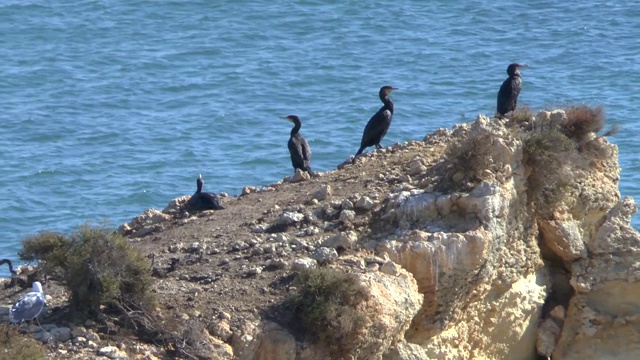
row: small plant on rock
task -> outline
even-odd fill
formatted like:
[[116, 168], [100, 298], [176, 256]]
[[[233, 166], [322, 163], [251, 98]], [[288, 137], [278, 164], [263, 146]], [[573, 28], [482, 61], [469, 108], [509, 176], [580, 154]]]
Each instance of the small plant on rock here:
[[529, 126], [528, 125], [535, 120], [535, 116], [532, 110], [527, 106], [521, 106], [514, 111], [510, 114], [508, 116], [511, 125], [515, 125], [519, 127]]
[[604, 127], [604, 112], [602, 107], [598, 107], [592, 108], [583, 104], [582, 106], [571, 106], [565, 110], [567, 120], [562, 130], [570, 138], [580, 142], [584, 140], [589, 133], [598, 133]]
[[493, 170], [494, 164], [492, 147], [496, 137], [488, 131], [483, 131], [472, 135], [468, 135], [464, 140], [450, 143], [445, 154], [445, 165], [448, 171], [435, 186], [435, 190], [444, 192], [457, 191], [469, 191], [484, 180], [486, 172]]
[[294, 282], [297, 291], [286, 300], [286, 304], [292, 311], [291, 324], [312, 340], [328, 345], [334, 351], [339, 350], [345, 340], [357, 334], [366, 322], [366, 317], [357, 310], [357, 306], [368, 299], [368, 294], [366, 290], [357, 280], [354, 275], [327, 268], [305, 270], [298, 274]]
[[579, 162], [575, 143], [564, 134], [558, 127], [551, 126], [535, 132], [526, 134], [524, 141], [524, 148], [525, 162], [531, 169], [531, 173], [528, 179], [530, 199], [536, 203], [536, 209], [541, 216], [548, 217], [559, 204], [565, 201], [572, 188], [566, 179], [572, 177], [566, 173], [573, 163]]

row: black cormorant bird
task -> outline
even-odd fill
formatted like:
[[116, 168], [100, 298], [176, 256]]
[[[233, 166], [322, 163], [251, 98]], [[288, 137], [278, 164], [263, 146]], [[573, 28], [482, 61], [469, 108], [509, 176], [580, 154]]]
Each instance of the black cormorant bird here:
[[197, 189], [196, 191], [187, 202], [187, 207], [190, 209], [199, 211], [204, 210], [220, 210], [225, 209], [220, 203], [218, 196], [214, 193], [202, 192], [204, 181], [201, 174], [197, 180]]
[[311, 160], [311, 151], [308, 143], [304, 137], [299, 132], [301, 125], [301, 121], [299, 117], [295, 115], [288, 115], [287, 117], [280, 117], [295, 124], [291, 131], [288, 146], [294, 171], [298, 169], [312, 173], [310, 162]]
[[394, 90], [398, 89], [390, 86], [382, 86], [379, 91], [379, 96], [384, 105], [370, 118], [365, 128], [362, 136], [361, 145], [356, 155], [356, 156], [360, 155], [365, 148], [375, 145], [378, 149], [382, 147], [380, 143], [390, 127], [394, 110], [394, 104], [387, 96]]
[[517, 100], [522, 86], [522, 82], [520, 74], [518, 71], [519, 68], [527, 67], [527, 65], [521, 65], [517, 63], [513, 63], [508, 66], [507, 71], [509, 76], [502, 84], [498, 93], [497, 100], [497, 111], [500, 116], [504, 116], [506, 114], [515, 110], [517, 105]]

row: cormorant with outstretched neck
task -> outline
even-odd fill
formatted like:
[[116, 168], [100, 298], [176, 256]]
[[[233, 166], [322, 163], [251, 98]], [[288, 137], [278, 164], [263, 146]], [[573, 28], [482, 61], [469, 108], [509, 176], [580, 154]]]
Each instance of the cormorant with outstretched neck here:
[[521, 90], [522, 84], [521, 76], [517, 69], [525, 67], [528, 65], [521, 65], [517, 63], [513, 63], [508, 66], [507, 72], [509, 76], [502, 84], [498, 93], [497, 100], [497, 111], [499, 115], [503, 116], [508, 113], [513, 111], [516, 109], [518, 97]]
[[375, 145], [378, 149], [382, 147], [380, 143], [390, 127], [394, 110], [394, 104], [388, 96], [393, 90], [397, 90], [398, 89], [390, 86], [382, 86], [379, 91], [379, 96], [384, 105], [370, 118], [364, 130], [361, 141], [361, 145], [356, 155], [360, 155], [365, 148]]
[[288, 148], [290, 153], [292, 165], [294, 170], [298, 169], [312, 173], [310, 162], [311, 160], [311, 151], [308, 143], [304, 137], [299, 132], [301, 125], [301, 121], [299, 117], [295, 115], [289, 115], [281, 118], [292, 122], [294, 126], [291, 131], [288, 143]]
[[214, 193], [202, 192], [204, 181], [201, 174], [197, 180], [197, 189], [196, 191], [187, 202], [187, 206], [189, 209], [198, 211], [205, 210], [220, 210], [225, 209], [220, 203], [218, 196]]

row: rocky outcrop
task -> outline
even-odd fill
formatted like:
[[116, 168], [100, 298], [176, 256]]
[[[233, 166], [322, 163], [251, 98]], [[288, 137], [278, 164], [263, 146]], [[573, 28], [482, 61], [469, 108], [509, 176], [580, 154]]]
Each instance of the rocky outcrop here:
[[[621, 199], [618, 189], [620, 171], [617, 161], [617, 147], [596, 134], [572, 133], [583, 119], [568, 119], [564, 111], [559, 110], [501, 120], [479, 116], [475, 122], [436, 131], [420, 142], [399, 143], [344, 162], [339, 171], [290, 179], [261, 188], [245, 187], [242, 196], [227, 200], [225, 212], [189, 214], [181, 210], [188, 196], [174, 200], [162, 212], [150, 210], [121, 227], [121, 232], [138, 239], [153, 232], [155, 237], [148, 245], [153, 252], [155, 274], [161, 278], [156, 290], [169, 299], [164, 307], [173, 309], [177, 299], [185, 298], [186, 309], [178, 309], [171, 319], [206, 319], [201, 344], [211, 358], [230, 359], [486, 359], [605, 359], [640, 358], [640, 275], [640, 234], [629, 225], [637, 207], [631, 198]], [[254, 310], [257, 302], [242, 302], [249, 294], [264, 295], [272, 305], [279, 288], [281, 299], [297, 290], [290, 282], [293, 273], [326, 266], [355, 276], [367, 291], [367, 299], [355, 307], [367, 324], [344, 338], [337, 354], [334, 345], [311, 341], [287, 327], [287, 323]], [[205, 314], [213, 305], [230, 313], [221, 312], [217, 319]], [[217, 298], [198, 303], [198, 293]], [[84, 335], [72, 333], [73, 341], [82, 342]], [[196, 273], [188, 267], [202, 265]], [[262, 284], [251, 288], [252, 279]], [[55, 335], [66, 340], [66, 332]], [[102, 351], [111, 354], [116, 348]]]
[[[363, 353], [362, 346], [350, 355], [356, 358], [405, 359], [536, 359], [538, 354], [556, 359], [595, 359], [640, 357], [640, 350], [634, 344], [640, 340], [638, 266], [640, 235], [628, 224], [637, 207], [631, 199], [619, 200], [617, 148], [593, 133], [588, 141], [568, 146], [564, 161], [550, 152], [556, 144], [543, 142], [555, 136], [565, 142], [572, 134], [562, 133], [567, 118], [563, 111], [542, 112], [524, 123], [528, 130], [514, 129], [513, 123], [480, 117], [473, 124], [457, 126], [452, 132], [442, 130], [425, 138], [425, 142], [447, 141], [464, 143], [453, 151], [465, 151], [464, 141], [474, 144], [467, 159], [475, 163], [459, 170], [453, 160], [444, 158], [439, 168], [416, 157], [407, 166], [404, 184], [386, 196], [379, 211], [373, 214], [367, 243], [360, 248], [370, 250], [410, 273], [422, 298], [416, 313], [402, 311], [412, 319], [409, 327], [394, 325], [370, 338], [380, 344]], [[407, 287], [385, 287], [386, 296], [379, 296], [378, 314], [398, 307], [397, 298], [407, 298]], [[324, 245], [349, 248], [358, 246], [346, 236], [338, 234], [325, 240]], [[317, 198], [324, 199], [326, 190], [321, 189]], [[513, 135], [518, 131], [530, 131], [529, 135]], [[357, 203], [361, 207], [368, 202], [363, 200]], [[369, 283], [373, 293], [377, 285]]]
[[[414, 279], [406, 270], [399, 269], [397, 274], [389, 275], [379, 272], [367, 272], [359, 275], [359, 281], [367, 289], [369, 300], [362, 304], [360, 312], [366, 316], [366, 326], [358, 331], [356, 336], [345, 340], [342, 345], [342, 349], [347, 349], [358, 358], [365, 359], [380, 359], [382, 354], [401, 340], [422, 302], [422, 297], [419, 293]], [[289, 360], [323, 360], [331, 358], [330, 344], [322, 344], [315, 346], [296, 342], [294, 336], [278, 325], [270, 321], [264, 321], [254, 326], [248, 327], [254, 331], [245, 336], [245, 341], [235, 343], [239, 359], [254, 360], [258, 359]]]

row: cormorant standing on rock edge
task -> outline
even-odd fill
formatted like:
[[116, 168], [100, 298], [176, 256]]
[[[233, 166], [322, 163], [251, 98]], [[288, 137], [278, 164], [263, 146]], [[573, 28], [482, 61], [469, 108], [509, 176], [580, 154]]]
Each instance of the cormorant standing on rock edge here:
[[214, 193], [202, 192], [204, 181], [201, 174], [197, 180], [197, 189], [196, 191], [187, 202], [187, 207], [190, 209], [199, 211], [202, 210], [220, 210], [225, 209], [220, 203], [218, 196]]
[[311, 175], [313, 175], [310, 164], [311, 158], [311, 152], [309, 144], [303, 136], [299, 132], [301, 125], [301, 121], [299, 117], [295, 115], [290, 115], [280, 118], [292, 122], [294, 126], [291, 131], [288, 143], [288, 148], [290, 153], [292, 165], [294, 170], [299, 169], [307, 172]]
[[527, 65], [521, 65], [517, 63], [513, 63], [508, 66], [507, 71], [509, 76], [502, 84], [498, 93], [497, 100], [497, 111], [500, 116], [504, 116], [506, 114], [515, 110], [516, 109], [518, 97], [521, 90], [522, 84], [520, 73], [518, 71], [519, 68], [527, 67]]
[[360, 155], [365, 148], [375, 145], [378, 149], [382, 147], [380, 143], [390, 127], [394, 110], [394, 103], [387, 97], [392, 91], [399, 89], [389, 86], [382, 86], [379, 91], [379, 96], [384, 105], [370, 118], [364, 130], [361, 141], [361, 145], [355, 156]]

